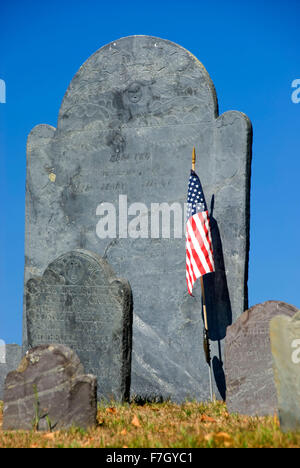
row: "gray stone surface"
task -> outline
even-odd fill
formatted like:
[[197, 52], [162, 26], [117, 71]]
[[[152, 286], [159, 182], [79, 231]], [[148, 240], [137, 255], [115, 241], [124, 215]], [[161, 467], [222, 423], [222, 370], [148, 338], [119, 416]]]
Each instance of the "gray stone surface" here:
[[[202, 400], [209, 397], [208, 372], [202, 348], [202, 321], [200, 311], [200, 286], [195, 287], [195, 297], [188, 297], [185, 276], [185, 221], [182, 215], [182, 237], [166, 239], [160, 231], [157, 238], [150, 238], [150, 213], [148, 217], [149, 238], [131, 238], [122, 223], [117, 226], [116, 238], [99, 239], [95, 228], [101, 218], [96, 215], [98, 204], [108, 202], [116, 204], [119, 221], [119, 195], [126, 195], [128, 204], [142, 202], [150, 212], [150, 203], [179, 203], [182, 208], [186, 200], [192, 150], [195, 145], [197, 153], [196, 169], [201, 179], [208, 206], [212, 208], [212, 232], [217, 273], [206, 276], [208, 307], [216, 383], [214, 391], [224, 394], [224, 374], [222, 369], [221, 342], [225, 336], [226, 327], [247, 308], [247, 284], [249, 237], [249, 208], [252, 129], [249, 119], [240, 112], [230, 111], [219, 116], [215, 88], [205, 68], [190, 52], [167, 40], [145, 36], [134, 36], [120, 39], [101, 48], [84, 63], [72, 80], [62, 102], [56, 128], [49, 125], [38, 125], [29, 134], [27, 146], [26, 231], [25, 248], [26, 252], [25, 283], [33, 276], [42, 274], [50, 260], [72, 249], [85, 248], [107, 258], [117, 275], [128, 279], [132, 287], [134, 303], [132, 384], [132, 394], [171, 396], [175, 401], [190, 397]], [[24, 323], [24, 345], [26, 349], [26, 323]], [[135, 219], [132, 212], [128, 221]]]
[[21, 359], [22, 355], [22, 347], [17, 344], [6, 344], [2, 342], [0, 345], [0, 400], [3, 400], [3, 392], [6, 375], [17, 367]]
[[280, 315], [272, 319], [270, 323], [270, 332], [271, 348], [274, 364], [274, 374], [278, 403], [278, 410], [281, 429], [285, 432], [289, 431], [300, 430], [300, 310], [292, 318]]
[[28, 351], [22, 360], [17, 370], [9, 373], [5, 381], [3, 415], [3, 430], [28, 430], [35, 429], [48, 431], [68, 428], [72, 426], [78, 426], [86, 429], [96, 424], [97, 406], [97, 381], [94, 375], [85, 375], [83, 367], [76, 353], [66, 346], [53, 344], [36, 347]]
[[26, 300], [28, 343], [29, 347], [33, 347], [47, 343], [60, 343], [70, 347], [78, 354], [86, 372], [96, 375], [98, 379], [98, 395], [100, 399], [123, 401], [129, 399], [130, 383], [132, 339], [132, 296], [130, 286], [126, 280], [118, 279], [107, 262], [97, 255], [84, 250], [75, 250], [62, 255], [47, 267], [42, 278], [36, 277], [29, 280], [26, 286]]
[[274, 415], [277, 411], [277, 402], [276, 391], [273, 374], [273, 363], [270, 345], [269, 326], [270, 320], [280, 314], [291, 317], [298, 311], [294, 306], [278, 301], [269, 301], [256, 305], [244, 312], [234, 324], [227, 328], [225, 343], [225, 367], [226, 389], [226, 400], [228, 411], [255, 416]]

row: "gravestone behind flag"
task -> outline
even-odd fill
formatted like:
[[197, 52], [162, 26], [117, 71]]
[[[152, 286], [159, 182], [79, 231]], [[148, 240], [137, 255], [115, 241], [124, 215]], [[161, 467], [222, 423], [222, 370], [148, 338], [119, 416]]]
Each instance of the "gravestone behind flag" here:
[[75, 250], [62, 255], [49, 264], [42, 277], [35, 277], [29, 280], [26, 285], [26, 300], [28, 344], [31, 347], [54, 343], [66, 345], [75, 351], [84, 367], [86, 373], [95, 375], [98, 380], [98, 395], [99, 399], [122, 401], [129, 400], [131, 369], [132, 329], [132, 298], [129, 283], [125, 280], [116, 277], [107, 262], [93, 253], [83, 250]]
[[[204, 400], [209, 394], [202, 344], [202, 321], [200, 311], [200, 288], [195, 288], [195, 298], [190, 297], [186, 291], [185, 268], [185, 221], [184, 210], [192, 146], [196, 147], [198, 155], [197, 168], [204, 189], [209, 211], [214, 203], [211, 221], [216, 270], [206, 282], [208, 314], [219, 389], [224, 394], [221, 349], [226, 327], [247, 308], [247, 273], [248, 269], [251, 138], [251, 125], [247, 117], [240, 112], [230, 111], [219, 116], [215, 88], [204, 67], [190, 52], [167, 40], [146, 36], [133, 36], [116, 40], [97, 51], [81, 66], [68, 87], [59, 112], [57, 128], [47, 125], [38, 125], [29, 134], [27, 146], [27, 183], [26, 196], [25, 283], [34, 276], [41, 276], [50, 261], [73, 249], [82, 248], [95, 252], [108, 260], [117, 275], [128, 279], [132, 288], [134, 304], [132, 379], [132, 394], [170, 396], [177, 401], [188, 397]], [[24, 320], [24, 345], [26, 349], [26, 324]], [[105, 229], [111, 237], [105, 237]]]

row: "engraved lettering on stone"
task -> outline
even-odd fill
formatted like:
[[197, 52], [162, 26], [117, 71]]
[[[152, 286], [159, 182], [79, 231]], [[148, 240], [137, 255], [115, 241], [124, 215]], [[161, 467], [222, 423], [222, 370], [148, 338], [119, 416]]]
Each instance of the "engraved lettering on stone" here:
[[[123, 333], [130, 336], [131, 330], [131, 318], [130, 291], [128, 283], [123, 280], [116, 279], [103, 259], [83, 250], [77, 250], [64, 255], [49, 265], [42, 278], [33, 278], [28, 281], [26, 289], [28, 339], [30, 347], [48, 343], [59, 343], [67, 345], [77, 352], [87, 372], [96, 374], [99, 379], [99, 393], [101, 397], [109, 398], [114, 394], [117, 399], [127, 398], [129, 390], [128, 383], [121, 382], [122, 375], [128, 375], [130, 362], [123, 362]], [[110, 367], [111, 373], [105, 373], [108, 380], [103, 382], [103, 366]], [[126, 352], [130, 357], [130, 349]], [[127, 318], [126, 322], [123, 313]]]

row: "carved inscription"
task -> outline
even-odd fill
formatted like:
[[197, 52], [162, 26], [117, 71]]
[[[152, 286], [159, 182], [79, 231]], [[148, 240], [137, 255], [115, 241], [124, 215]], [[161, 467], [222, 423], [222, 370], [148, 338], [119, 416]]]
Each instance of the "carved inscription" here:
[[111, 156], [109, 160], [110, 162], [129, 161], [133, 161], [137, 163], [150, 160], [150, 154], [149, 152], [145, 153], [136, 153], [132, 155], [131, 155], [127, 153], [120, 153], [120, 151], [116, 150], [116, 153], [112, 155]]
[[[35, 345], [51, 342], [62, 343], [71, 347], [75, 344], [77, 351], [92, 351], [107, 352], [110, 346], [120, 345], [120, 341], [115, 336], [113, 340], [110, 335], [104, 336], [103, 332], [107, 329], [111, 330], [113, 316], [110, 311], [118, 305], [118, 301], [112, 294], [106, 295], [107, 289], [102, 287], [82, 286], [77, 286], [43, 285], [39, 292], [35, 294], [28, 293], [28, 299], [30, 306], [28, 310], [32, 320], [35, 322], [35, 328], [36, 332], [34, 336]], [[84, 340], [81, 339], [84, 333]], [[101, 340], [98, 339], [101, 334]]]
[[[187, 124], [198, 123], [203, 118], [211, 117], [211, 110], [208, 105], [203, 116], [203, 97], [206, 93], [206, 86], [197, 80], [199, 73], [195, 67], [194, 59], [171, 43], [159, 40], [159, 47], [156, 43], [157, 39], [145, 47], [143, 41], [135, 41], [135, 48], [123, 47], [120, 43], [113, 47], [109, 47], [96, 57], [92, 58], [85, 64], [86, 72], [93, 77], [93, 81], [85, 83], [78, 88], [74, 86], [65, 98], [61, 110], [61, 126], [68, 126], [70, 120], [76, 116], [76, 124], [81, 126], [83, 121], [89, 122], [97, 116], [100, 128], [105, 128], [107, 121], [114, 121], [114, 127], [131, 128], [140, 128], [167, 125], [180, 125], [185, 118]], [[118, 144], [123, 144], [121, 138]]]
[[232, 352], [235, 355], [235, 359], [241, 363], [241, 367], [237, 367], [239, 373], [243, 374], [245, 366], [252, 366], [253, 362], [264, 362], [266, 354], [269, 350], [270, 346], [269, 333], [269, 321], [262, 320], [255, 323], [252, 327], [248, 327], [242, 330], [239, 336], [227, 346], [228, 353]]
[[[124, 398], [121, 394], [116, 393], [115, 388], [124, 373], [124, 367], [128, 366], [128, 362], [124, 363], [124, 336], [128, 337], [131, 333], [130, 326], [130, 292], [128, 283], [114, 277], [105, 261], [83, 251], [74, 251], [61, 257], [50, 265], [41, 278], [33, 278], [28, 281], [26, 287], [27, 319], [29, 346], [36, 346], [49, 343], [58, 343], [66, 345], [76, 351], [87, 373], [93, 373], [99, 377], [99, 392], [102, 397], [110, 398], [114, 393], [116, 398]], [[120, 390], [123, 385], [119, 382]]]

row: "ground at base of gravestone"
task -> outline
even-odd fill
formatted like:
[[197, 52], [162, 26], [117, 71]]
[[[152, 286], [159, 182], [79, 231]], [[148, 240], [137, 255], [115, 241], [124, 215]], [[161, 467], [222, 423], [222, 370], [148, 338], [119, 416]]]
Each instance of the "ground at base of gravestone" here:
[[271, 417], [251, 417], [235, 414], [228, 414], [225, 403], [217, 402], [207, 404], [194, 402], [189, 402], [179, 405], [169, 402], [162, 403], [126, 404], [98, 405], [98, 426], [87, 430], [73, 428], [63, 431], [46, 432], [28, 431], [2, 431], [2, 421], [3, 403], [0, 404], [0, 448], [9, 448], [273, 448], [300, 448], [300, 432], [281, 433], [277, 416]]

